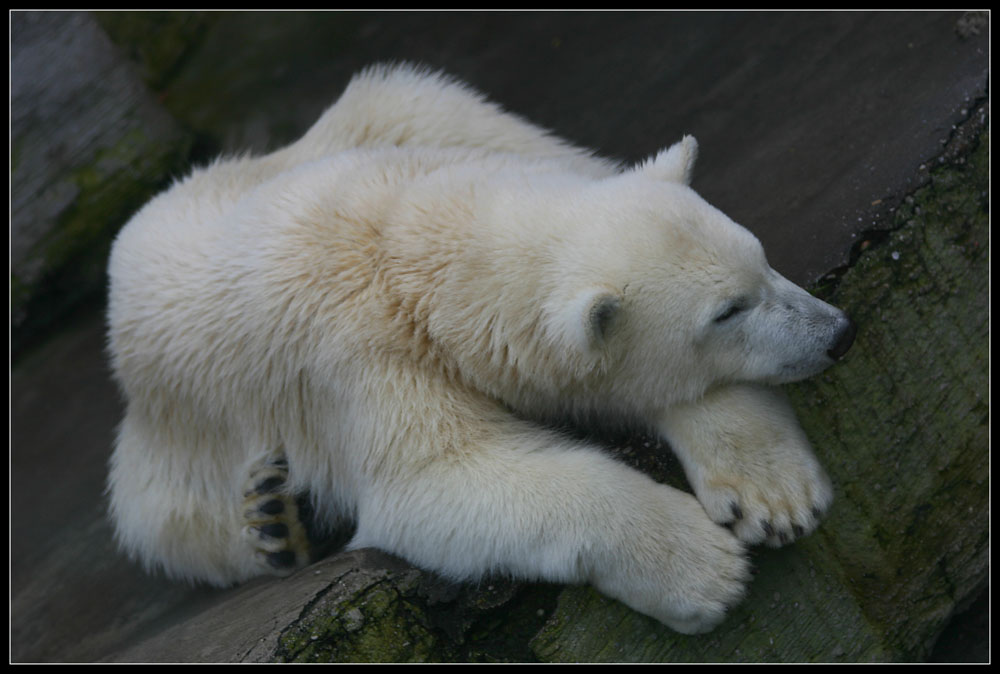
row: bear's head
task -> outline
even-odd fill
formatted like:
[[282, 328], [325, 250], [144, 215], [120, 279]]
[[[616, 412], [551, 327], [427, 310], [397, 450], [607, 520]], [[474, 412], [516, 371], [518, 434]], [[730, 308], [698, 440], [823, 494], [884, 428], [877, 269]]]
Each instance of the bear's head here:
[[698, 147], [690, 135], [646, 163], [595, 184], [565, 207], [578, 235], [572, 267], [561, 284], [559, 310], [550, 314], [551, 326], [609, 387], [605, 392], [654, 409], [698, 397], [714, 385], [739, 382], [778, 384], [804, 379], [823, 370], [847, 352], [856, 331], [848, 316], [782, 277], [769, 266], [759, 240], [705, 201], [688, 186]]

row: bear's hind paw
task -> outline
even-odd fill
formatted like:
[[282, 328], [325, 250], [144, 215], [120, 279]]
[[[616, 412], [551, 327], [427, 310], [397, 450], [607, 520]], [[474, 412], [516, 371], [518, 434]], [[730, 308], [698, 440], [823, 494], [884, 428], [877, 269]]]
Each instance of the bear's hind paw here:
[[310, 546], [305, 527], [299, 517], [299, 510], [294, 497], [285, 491], [288, 473], [287, 461], [282, 457], [265, 459], [252, 469], [243, 493], [243, 533], [263, 571], [275, 575], [287, 575], [308, 564], [310, 560]]

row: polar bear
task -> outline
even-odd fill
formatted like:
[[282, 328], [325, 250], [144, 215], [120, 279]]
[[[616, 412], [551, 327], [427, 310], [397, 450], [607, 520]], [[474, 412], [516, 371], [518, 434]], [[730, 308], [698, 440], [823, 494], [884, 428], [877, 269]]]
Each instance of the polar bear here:
[[[697, 196], [689, 185], [698, 145], [689, 136], [637, 166], [620, 166], [565, 142], [503, 110], [459, 82], [415, 66], [377, 66], [360, 73], [300, 141], [267, 156], [224, 159], [197, 170], [143, 207], [117, 236], [109, 263], [109, 349], [113, 371], [127, 404], [110, 463], [109, 508], [120, 546], [133, 557], [174, 577], [226, 586], [261, 574], [285, 574], [309, 562], [309, 542], [296, 505], [306, 497], [317, 523], [354, 522], [352, 548], [377, 547], [454, 580], [473, 580], [491, 572], [564, 583], [586, 583], [683, 633], [710, 631], [742, 596], [748, 576], [747, 544], [779, 545], [812, 531], [832, 500], [831, 485], [776, 385], [816, 374], [844, 355], [855, 327], [844, 314], [785, 280], [769, 267], [758, 239]], [[696, 496], [655, 482], [587, 442], [554, 430], [546, 421], [595, 417], [656, 431], [677, 451]]]

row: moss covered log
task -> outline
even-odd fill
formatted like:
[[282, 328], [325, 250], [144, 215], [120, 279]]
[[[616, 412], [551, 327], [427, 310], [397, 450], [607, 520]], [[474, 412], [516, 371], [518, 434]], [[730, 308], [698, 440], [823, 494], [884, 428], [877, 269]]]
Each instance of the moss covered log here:
[[[969, 604], [986, 586], [988, 570], [988, 241], [988, 135], [984, 132], [974, 138], [958, 137], [945, 164], [930, 172], [929, 183], [882, 217], [888, 229], [874, 232], [857, 245], [858, 258], [824, 294], [829, 301], [846, 309], [860, 325], [857, 341], [845, 362], [812, 380], [791, 387], [790, 395], [804, 426], [834, 482], [838, 497], [827, 520], [814, 535], [783, 550], [758, 550], [755, 554], [758, 571], [746, 601], [711, 635], [693, 637], [678, 635], [585, 588], [571, 588], [561, 595], [557, 612], [531, 644], [540, 659], [559, 661], [923, 661], [949, 617]], [[988, 112], [984, 107], [977, 112], [980, 129]]]

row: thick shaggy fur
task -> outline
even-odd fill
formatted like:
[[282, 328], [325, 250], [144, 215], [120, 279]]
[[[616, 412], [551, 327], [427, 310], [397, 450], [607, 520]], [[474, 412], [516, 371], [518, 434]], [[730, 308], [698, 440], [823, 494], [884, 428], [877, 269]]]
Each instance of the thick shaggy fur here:
[[[260, 553], [259, 531], [246, 525], [247, 481], [259, 465], [286, 467], [285, 495], [309, 493], [319, 521], [355, 520], [353, 547], [375, 546], [454, 579], [474, 579], [491, 572], [593, 586], [684, 633], [711, 629], [741, 596], [748, 574], [743, 544], [783, 542], [812, 530], [832, 499], [831, 487], [782, 396], [766, 386], [810, 376], [828, 366], [850, 341], [850, 322], [840, 314], [771, 271], [756, 238], [703, 201], [688, 186], [698, 147], [690, 136], [634, 169], [618, 167], [520, 120], [446, 77], [406, 66], [370, 69], [358, 76], [301, 141], [264, 157], [221, 160], [190, 175], [144, 207], [120, 233], [110, 260], [109, 352], [128, 405], [110, 466], [111, 514], [123, 549], [172, 576], [224, 585], [274, 571]], [[680, 456], [699, 498], [662, 486], [588, 445], [529, 420], [592, 415], [632, 420], [667, 436]]]

